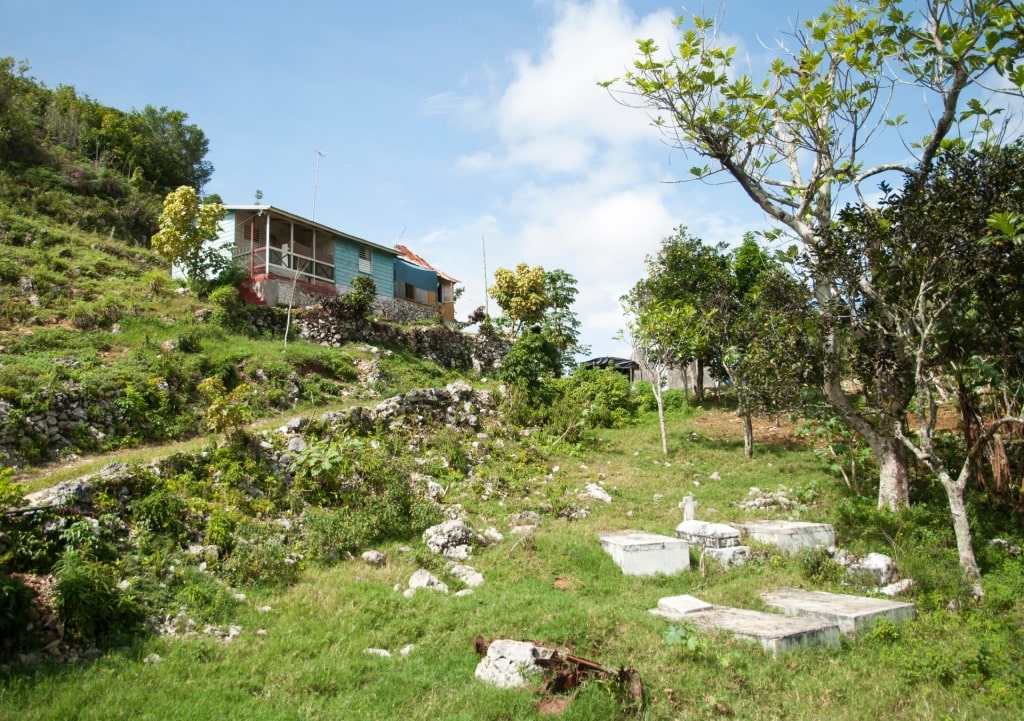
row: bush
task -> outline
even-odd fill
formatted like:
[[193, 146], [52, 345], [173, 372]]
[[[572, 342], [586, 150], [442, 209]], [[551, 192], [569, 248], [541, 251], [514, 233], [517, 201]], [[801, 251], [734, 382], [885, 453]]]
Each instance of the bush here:
[[67, 631], [75, 638], [93, 638], [101, 634], [128, 630], [138, 623], [141, 617], [140, 610], [133, 597], [121, 593], [118, 587], [118, 576], [114, 568], [98, 561], [79, 551], [71, 550], [64, 553], [55, 565], [54, 570], [57, 582], [54, 592], [54, 607], [65, 623]]
[[322, 312], [335, 319], [357, 321], [365, 320], [370, 314], [376, 294], [376, 283], [368, 276], [358, 276], [352, 280], [352, 289], [341, 296], [319, 300], [319, 307]]
[[636, 420], [639, 407], [638, 399], [633, 394], [628, 378], [617, 371], [605, 369], [579, 369], [566, 382], [565, 396], [567, 401], [579, 407], [581, 411], [581, 416], [586, 426], [592, 428], [619, 428], [628, 426]]
[[376, 530], [367, 514], [347, 509], [330, 509], [313, 506], [306, 509], [302, 516], [303, 537], [304, 545], [313, 560], [326, 565], [339, 561], [348, 553], [353, 553], [370, 543], [376, 535]]
[[287, 537], [276, 528], [249, 522], [240, 527], [236, 535], [235, 548], [222, 565], [225, 575], [232, 584], [270, 587], [290, 585], [296, 581], [301, 569], [302, 555], [294, 552], [289, 546]]
[[[559, 377], [561, 372], [561, 356], [556, 346], [535, 328], [524, 333], [513, 345], [502, 361], [499, 377], [505, 382], [530, 391], [540, 388], [542, 379]], [[538, 396], [536, 402], [544, 402], [543, 397]], [[528, 397], [534, 395], [528, 392]]]
[[186, 533], [185, 519], [188, 509], [184, 500], [168, 488], [160, 488], [145, 496], [132, 502], [129, 506], [132, 519], [137, 527], [150, 533], [168, 536], [176, 540], [183, 540]]
[[5, 571], [0, 571], [0, 637], [13, 639], [19, 637], [27, 625], [28, 619], [28, 614], [33, 596], [32, 591], [20, 580], [9, 576]]

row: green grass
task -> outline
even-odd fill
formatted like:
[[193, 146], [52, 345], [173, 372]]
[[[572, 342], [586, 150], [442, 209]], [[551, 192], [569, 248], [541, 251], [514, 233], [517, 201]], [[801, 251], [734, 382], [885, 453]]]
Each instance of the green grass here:
[[[596, 537], [603, 531], [630, 528], [669, 534], [682, 515], [676, 504], [688, 492], [697, 498], [699, 519], [728, 520], [751, 515], [736, 506], [753, 484], [768, 489], [816, 482], [820, 497], [794, 517], [835, 521], [844, 498], [840, 481], [826, 476], [810, 448], [758, 446], [755, 459], [742, 459], [742, 442], [724, 435], [720, 414], [696, 412], [670, 416], [670, 456], [663, 458], [653, 415], [635, 428], [601, 431], [592, 451], [549, 448], [540, 434], [478, 471], [483, 479], [506, 489], [483, 501], [477, 482], [454, 481], [446, 501], [464, 506], [475, 529], [494, 525], [506, 533], [509, 512], [542, 508], [553, 499], [587, 505], [588, 517], [570, 523], [547, 514], [534, 536], [479, 549], [469, 563], [484, 574], [486, 583], [464, 599], [421, 591], [408, 600], [393, 587], [407, 582], [424, 550], [402, 553], [395, 543], [381, 547], [391, 560], [380, 569], [353, 560], [330, 568], [307, 568], [298, 584], [276, 592], [251, 592], [230, 619], [244, 630], [230, 645], [204, 636], [173, 639], [148, 636], [125, 648], [109, 649], [97, 662], [17, 673], [0, 682], [0, 703], [5, 719], [488, 719], [537, 718], [535, 693], [494, 689], [475, 680], [474, 636], [530, 639], [575, 647], [576, 653], [610, 667], [633, 666], [640, 672], [648, 697], [645, 719], [1019, 719], [1024, 711], [1024, 690], [1019, 671], [1024, 655], [1021, 565], [1005, 562], [990, 577], [1004, 589], [978, 608], [947, 612], [944, 605], [958, 595], [955, 553], [939, 513], [918, 512], [890, 535], [863, 533], [852, 524], [870, 516], [853, 500], [847, 525], [839, 524], [841, 545], [896, 554], [904, 568], [945, 567], [921, 593], [919, 619], [903, 627], [881, 626], [876, 632], [833, 648], [800, 650], [772, 659], [753, 644], [705, 633], [695, 650], [665, 642], [670, 623], [647, 613], [662, 596], [689, 593], [714, 603], [760, 608], [759, 591], [787, 585], [851, 591], [809, 581], [799, 561], [761, 547], [749, 565], [728, 571], [709, 564], [704, 576], [696, 569], [670, 577], [625, 577], [601, 549]], [[619, 707], [612, 688], [592, 681], [578, 693], [563, 719], [615, 718]], [[571, 492], [589, 482], [601, 482], [612, 492], [612, 504], [577, 500]], [[363, 653], [368, 648], [388, 648], [395, 656], [387, 660]], [[396, 655], [408, 643], [416, 646], [408, 658]], [[153, 652], [164, 661], [142, 663]]]

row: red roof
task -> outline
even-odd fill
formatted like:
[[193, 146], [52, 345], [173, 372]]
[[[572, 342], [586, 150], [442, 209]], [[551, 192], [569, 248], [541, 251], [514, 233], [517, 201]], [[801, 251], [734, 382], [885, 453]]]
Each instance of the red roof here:
[[423, 268], [435, 271], [439, 277], [452, 283], [459, 283], [460, 281], [437, 268], [402, 244], [396, 244], [395, 249], [404, 257], [403, 259], [407, 261]]

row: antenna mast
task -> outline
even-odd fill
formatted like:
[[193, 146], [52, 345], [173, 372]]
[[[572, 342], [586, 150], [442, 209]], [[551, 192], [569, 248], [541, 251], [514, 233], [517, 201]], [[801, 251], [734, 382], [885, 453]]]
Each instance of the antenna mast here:
[[326, 154], [320, 150], [315, 150], [316, 158], [313, 199], [312, 203], [311, 220], [315, 219], [315, 213], [317, 196], [319, 169], [320, 161]]
[[486, 245], [485, 238], [482, 234], [481, 238], [482, 244], [483, 270], [484, 276], [485, 307], [485, 316], [489, 319], [489, 303], [488, 280], [486, 261]]

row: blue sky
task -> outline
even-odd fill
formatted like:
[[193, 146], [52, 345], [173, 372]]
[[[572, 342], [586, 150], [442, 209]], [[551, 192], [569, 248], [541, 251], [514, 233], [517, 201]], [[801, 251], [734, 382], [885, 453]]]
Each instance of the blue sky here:
[[[707, 241], [737, 243], [745, 231], [769, 228], [768, 220], [732, 187], [668, 182], [686, 177], [687, 159], [665, 146], [642, 112], [620, 107], [595, 83], [620, 75], [632, 59], [636, 38], [653, 37], [666, 47], [673, 36], [671, 21], [683, 7], [649, 0], [557, 0], [314, 2], [152, 2], [0, 0], [0, 53], [30, 62], [31, 75], [51, 88], [65, 83], [103, 103], [128, 110], [150, 104], [184, 111], [208, 136], [215, 173], [206, 191], [219, 193], [227, 204], [252, 204], [259, 188], [264, 202], [307, 217], [312, 212], [317, 153], [322, 150], [316, 187], [316, 220], [386, 246], [402, 242], [463, 282], [467, 290], [456, 311], [461, 319], [484, 302], [484, 244], [487, 271], [520, 263], [564, 269], [578, 278], [583, 339], [597, 355], [629, 353], [614, 337], [624, 324], [618, 299], [643, 275], [644, 260], [678, 224]], [[735, 0], [728, 5], [725, 30], [757, 66], [764, 53], [757, 39], [769, 40], [823, 4], [815, 0], [790, 3], [792, 11], [762, 0]]]

